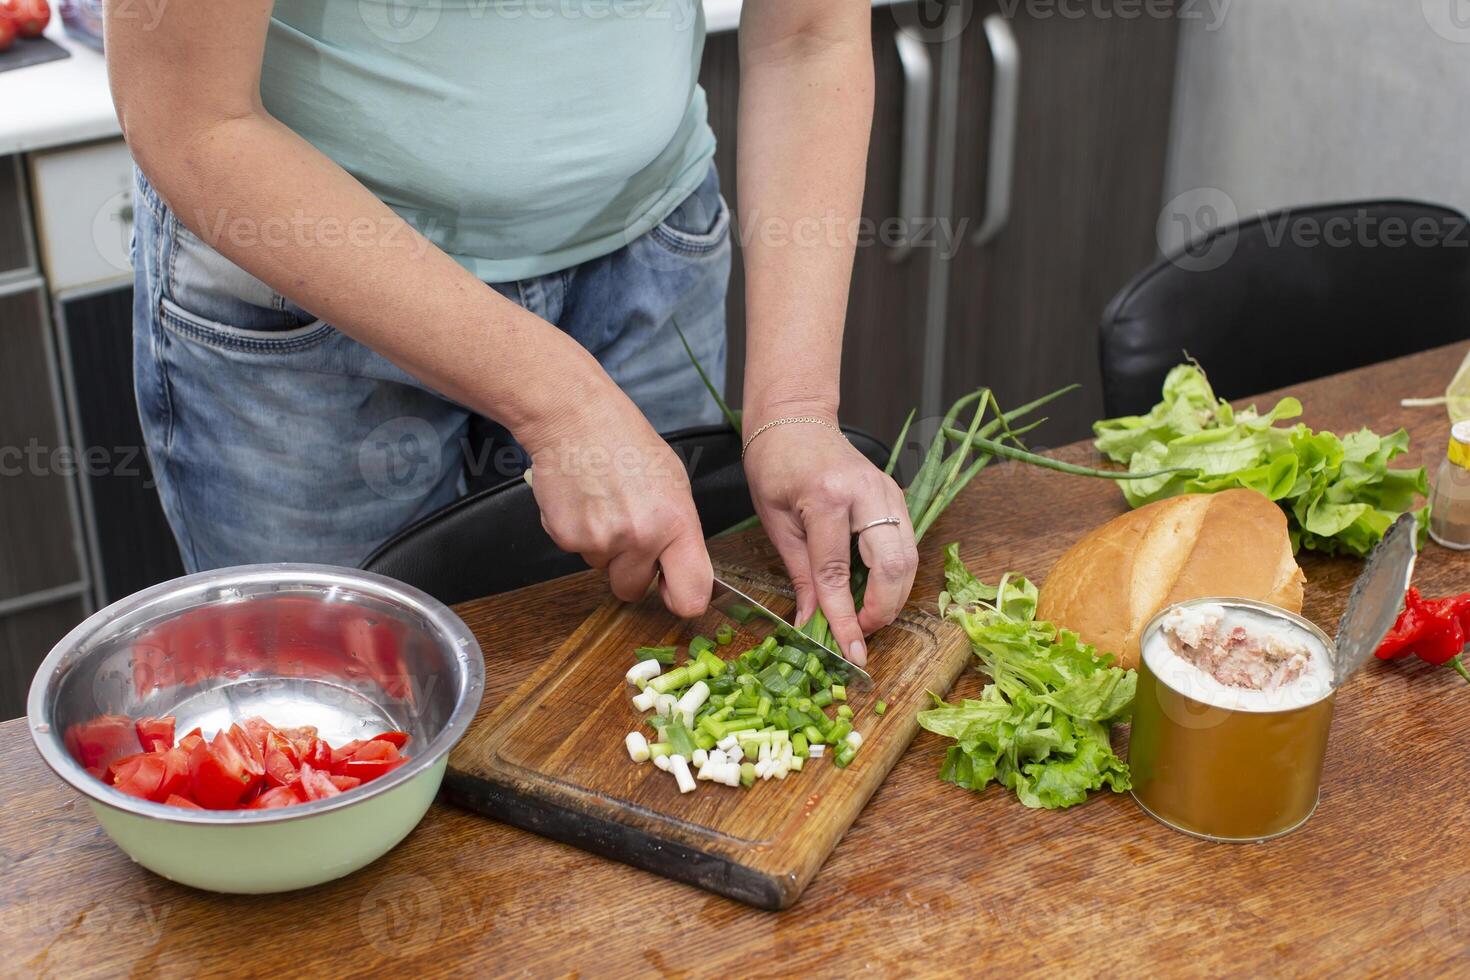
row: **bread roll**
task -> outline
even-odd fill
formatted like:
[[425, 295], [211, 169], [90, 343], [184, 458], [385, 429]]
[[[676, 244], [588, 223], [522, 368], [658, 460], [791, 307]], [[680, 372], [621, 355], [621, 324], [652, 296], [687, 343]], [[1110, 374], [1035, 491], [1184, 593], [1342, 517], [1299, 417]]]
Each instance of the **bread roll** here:
[[1234, 489], [1214, 494], [1185, 495], [1152, 503], [1102, 525], [1074, 544], [1054, 565], [1040, 592], [1038, 617], [1074, 631], [1100, 651], [1116, 654], [1121, 666], [1136, 667], [1140, 656], [1139, 633], [1157, 611], [1174, 602], [1208, 596], [1242, 597], [1265, 601], [1299, 614], [1302, 605], [1304, 576], [1293, 556], [1284, 513], [1264, 495], [1248, 489]]

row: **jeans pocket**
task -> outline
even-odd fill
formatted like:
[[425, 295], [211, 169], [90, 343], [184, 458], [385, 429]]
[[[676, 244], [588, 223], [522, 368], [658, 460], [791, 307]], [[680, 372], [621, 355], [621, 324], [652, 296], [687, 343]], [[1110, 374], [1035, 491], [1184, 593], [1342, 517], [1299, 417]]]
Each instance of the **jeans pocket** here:
[[187, 309], [165, 296], [160, 299], [159, 315], [162, 326], [175, 335], [224, 350], [254, 354], [290, 353], [305, 350], [316, 346], [335, 333], [335, 329], [320, 318], [297, 326], [281, 329], [257, 329], [242, 327], [203, 317]]
[[650, 231], [649, 237], [664, 248], [681, 255], [700, 256], [713, 253], [727, 242], [730, 230], [730, 213], [728, 205], [719, 190], [718, 180], [711, 167], [710, 176], [660, 223]]

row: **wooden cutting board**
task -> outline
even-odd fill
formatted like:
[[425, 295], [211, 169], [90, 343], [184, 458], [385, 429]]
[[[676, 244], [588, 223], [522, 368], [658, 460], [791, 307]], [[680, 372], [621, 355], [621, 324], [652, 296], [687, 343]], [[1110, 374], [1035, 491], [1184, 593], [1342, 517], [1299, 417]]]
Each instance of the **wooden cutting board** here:
[[[749, 791], [702, 782], [696, 792], [680, 795], [672, 776], [648, 764], [633, 764], [624, 748], [624, 735], [637, 729], [652, 734], [629, 699], [635, 691], [623, 680], [638, 645], [686, 645], [694, 635], [712, 636], [722, 617], [712, 610], [699, 620], [679, 621], [653, 596], [638, 605], [609, 600], [595, 611], [528, 680], [466, 735], [451, 755], [445, 787], [454, 802], [526, 829], [762, 908], [781, 909], [794, 903], [916, 734], [915, 712], [928, 704], [928, 691], [946, 692], [971, 658], [963, 632], [928, 612], [911, 609], [870, 639], [869, 669], [876, 682], [871, 690], [848, 689], [855, 727], [864, 737], [863, 747], [847, 770], [834, 767], [830, 753], [783, 780], [758, 781]], [[789, 586], [771, 574], [720, 565], [720, 576], [787, 617], [795, 606]], [[753, 646], [757, 639], [739, 633], [726, 654]], [[889, 704], [884, 716], [875, 716], [871, 707], [880, 698]], [[494, 649], [485, 649], [487, 667], [494, 671]]]

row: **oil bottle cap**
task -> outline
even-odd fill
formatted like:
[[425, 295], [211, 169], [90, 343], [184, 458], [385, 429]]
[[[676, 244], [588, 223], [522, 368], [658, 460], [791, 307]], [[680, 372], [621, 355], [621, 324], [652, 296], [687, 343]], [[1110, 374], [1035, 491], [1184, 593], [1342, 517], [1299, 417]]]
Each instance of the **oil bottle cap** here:
[[1463, 468], [1470, 469], [1470, 419], [1454, 423], [1451, 430], [1451, 437], [1448, 447], [1448, 457], [1450, 461]]

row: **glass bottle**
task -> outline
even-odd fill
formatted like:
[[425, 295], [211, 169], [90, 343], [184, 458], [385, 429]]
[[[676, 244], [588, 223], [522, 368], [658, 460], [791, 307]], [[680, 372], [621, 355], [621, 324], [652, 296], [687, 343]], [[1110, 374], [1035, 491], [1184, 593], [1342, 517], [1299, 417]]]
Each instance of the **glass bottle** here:
[[1459, 550], [1470, 549], [1470, 420], [1456, 422], [1452, 427], [1446, 458], [1441, 462], [1431, 493], [1430, 535], [1436, 542], [1446, 547]]

